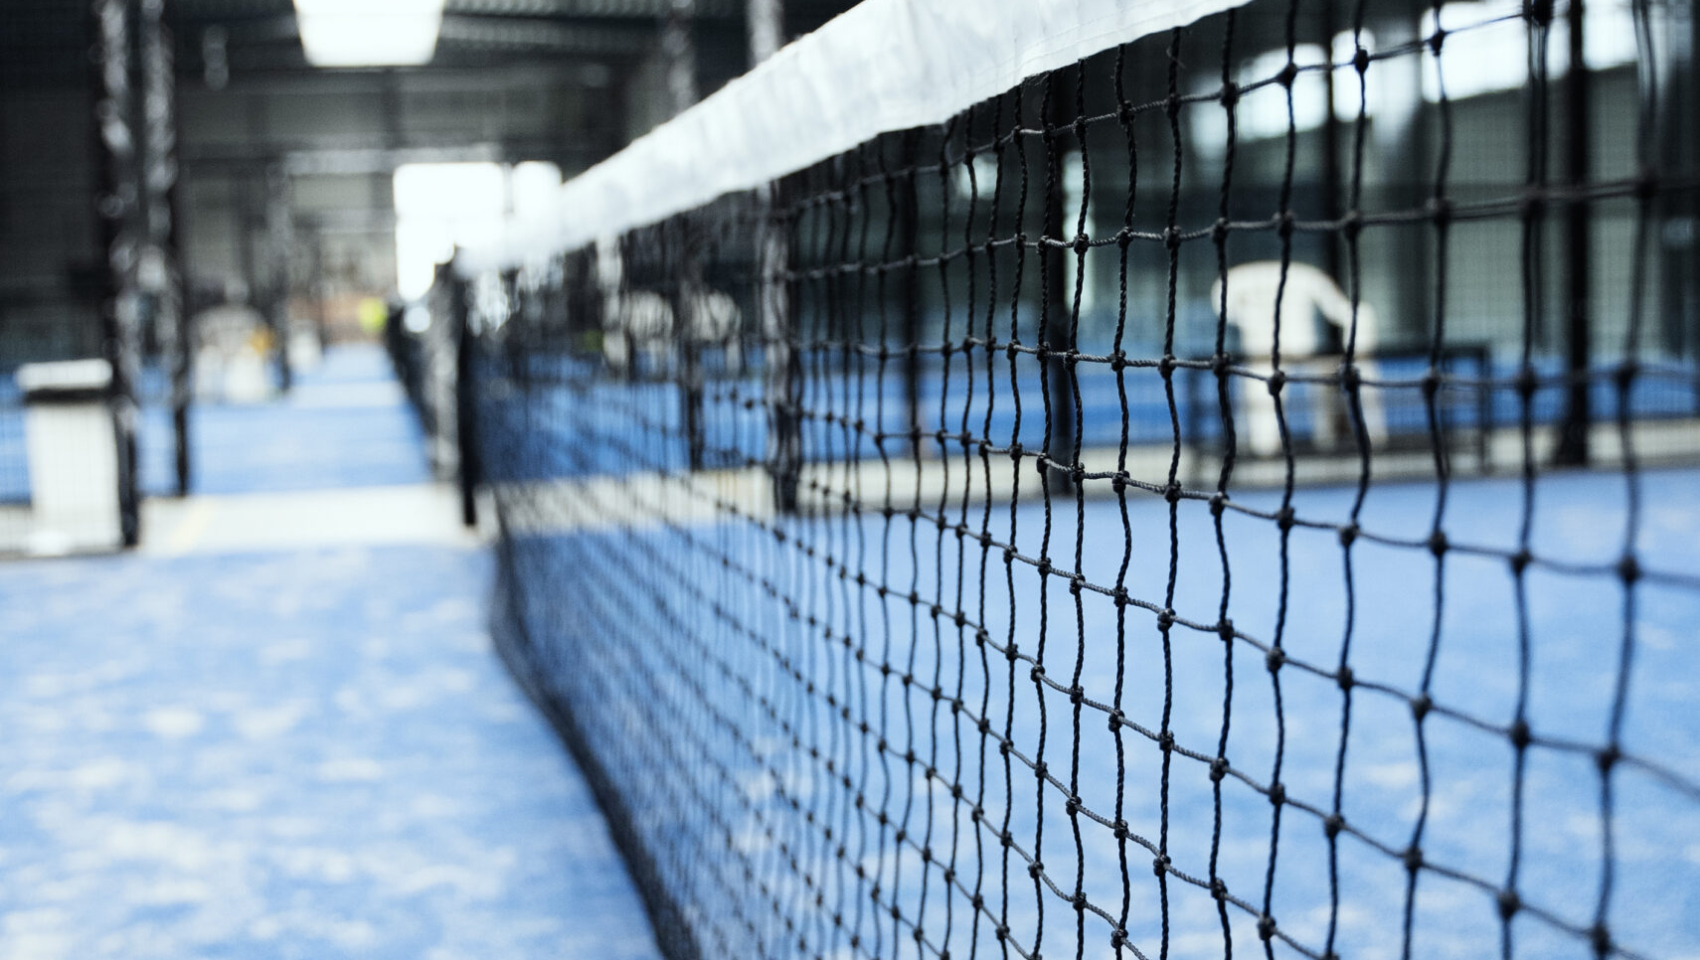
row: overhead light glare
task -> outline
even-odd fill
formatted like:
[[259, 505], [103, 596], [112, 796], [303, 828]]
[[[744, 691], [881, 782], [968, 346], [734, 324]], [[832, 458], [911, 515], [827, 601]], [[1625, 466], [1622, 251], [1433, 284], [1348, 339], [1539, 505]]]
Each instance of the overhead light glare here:
[[332, 68], [421, 65], [429, 62], [434, 55], [443, 15], [444, 0], [294, 0], [301, 39], [308, 62], [315, 67]]

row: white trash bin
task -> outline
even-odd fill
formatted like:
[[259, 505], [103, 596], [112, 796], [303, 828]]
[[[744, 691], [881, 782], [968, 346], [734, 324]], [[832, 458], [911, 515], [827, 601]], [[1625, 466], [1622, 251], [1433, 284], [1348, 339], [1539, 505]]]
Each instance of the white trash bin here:
[[112, 369], [105, 359], [29, 364], [19, 367], [14, 377], [26, 403], [25, 432], [31, 499], [30, 552], [40, 554], [60, 554], [81, 549], [117, 547], [121, 542], [117, 444], [112, 415], [107, 403]]

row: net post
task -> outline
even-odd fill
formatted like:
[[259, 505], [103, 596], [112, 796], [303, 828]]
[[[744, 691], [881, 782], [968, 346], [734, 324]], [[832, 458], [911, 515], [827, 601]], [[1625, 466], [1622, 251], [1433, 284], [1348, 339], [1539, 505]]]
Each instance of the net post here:
[[[1564, 211], [1564, 246], [1566, 290], [1566, 370], [1568, 377], [1565, 410], [1554, 457], [1557, 465], [1585, 466], [1590, 460], [1589, 432], [1592, 419], [1589, 372], [1591, 364], [1589, 301], [1591, 294], [1591, 207], [1578, 196], [1571, 199]], [[1567, 9], [1568, 42], [1567, 63], [1563, 92], [1566, 176], [1574, 191], [1586, 188], [1589, 170], [1591, 80], [1584, 56], [1584, 0], [1570, 0]]]

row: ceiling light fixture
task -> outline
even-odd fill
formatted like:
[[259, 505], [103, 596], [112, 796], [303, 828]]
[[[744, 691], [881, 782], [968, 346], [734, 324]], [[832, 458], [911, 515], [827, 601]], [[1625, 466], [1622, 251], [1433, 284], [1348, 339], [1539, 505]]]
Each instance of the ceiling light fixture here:
[[309, 63], [316, 67], [414, 66], [428, 63], [434, 54], [443, 15], [444, 0], [294, 0], [301, 40]]

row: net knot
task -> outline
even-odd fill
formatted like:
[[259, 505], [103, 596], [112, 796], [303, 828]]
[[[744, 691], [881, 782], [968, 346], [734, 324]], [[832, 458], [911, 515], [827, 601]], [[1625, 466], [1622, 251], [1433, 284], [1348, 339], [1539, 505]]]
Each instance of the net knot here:
[[1444, 42], [1447, 36], [1447, 31], [1438, 27], [1435, 32], [1428, 38], [1428, 44], [1432, 52], [1435, 56], [1439, 56]]
[[1359, 535], [1360, 531], [1359, 525], [1353, 522], [1340, 527], [1338, 535], [1340, 543], [1344, 547], [1350, 547]]
[[1454, 214], [1454, 207], [1452, 202], [1444, 197], [1435, 197], [1428, 200], [1426, 207], [1429, 218], [1436, 226], [1443, 227], [1450, 225]]
[[1523, 220], [1530, 221], [1538, 219], [1544, 215], [1546, 200], [1540, 193], [1530, 192], [1525, 195], [1520, 204], [1520, 215]]
[[1076, 574], [1070, 581], [1070, 585], [1069, 589], [1072, 596], [1080, 596], [1086, 581], [1082, 575]]
[[1421, 869], [1424, 864], [1423, 854], [1419, 846], [1412, 845], [1402, 853], [1401, 859], [1407, 871], [1413, 873]]
[[1037, 572], [1042, 576], [1047, 576], [1052, 572], [1053, 568], [1051, 561], [1047, 558], [1042, 557], [1036, 565]]
[[1117, 733], [1125, 718], [1124, 712], [1119, 708], [1114, 708], [1109, 712], [1107, 726], [1112, 733]]
[[1115, 605], [1119, 608], [1125, 607], [1131, 602], [1131, 598], [1128, 592], [1124, 586], [1117, 586], [1112, 594], [1112, 599]]
[[1164, 729], [1159, 735], [1156, 742], [1160, 749], [1166, 753], [1173, 751], [1176, 745], [1172, 732]]
[[1018, 442], [1012, 442], [1007, 449], [1008, 454], [1012, 460], [1019, 461], [1024, 453], [1023, 446]]
[[1030, 878], [1037, 879], [1043, 872], [1043, 866], [1041, 861], [1035, 860], [1028, 864], [1027, 869]]
[[1113, 829], [1113, 833], [1116, 839], [1121, 840], [1125, 840], [1129, 838], [1130, 834], [1129, 825], [1125, 820], [1117, 819], [1114, 824]]
[[1274, 937], [1277, 928], [1276, 923], [1273, 917], [1265, 913], [1260, 916], [1257, 921], [1257, 929], [1260, 939], [1267, 942]]
[[1631, 359], [1623, 362], [1614, 373], [1613, 377], [1615, 384], [1620, 391], [1626, 391], [1631, 388], [1635, 379], [1640, 373], [1640, 366], [1635, 360]]
[[1135, 107], [1131, 102], [1124, 100], [1118, 104], [1117, 114], [1119, 123], [1126, 125], [1132, 122], [1135, 115]]
[[1110, 365], [1112, 370], [1118, 373], [1126, 369], [1129, 364], [1126, 354], [1122, 350], [1118, 350], [1111, 354], [1110, 361]]
[[1171, 251], [1176, 249], [1181, 245], [1182, 239], [1182, 234], [1178, 227], [1172, 226], [1167, 226], [1163, 233], [1163, 240], [1166, 247]]
[[1030, 679], [1036, 683], [1041, 683], [1046, 675], [1043, 667], [1035, 663], [1030, 670]]
[[1124, 251], [1130, 246], [1134, 236], [1131, 228], [1125, 227], [1117, 232], [1116, 237], [1116, 241], [1120, 249]]
[[1278, 528], [1284, 532], [1290, 530], [1296, 523], [1296, 514], [1291, 506], [1284, 506], [1276, 513], [1275, 518]]
[[1083, 255], [1090, 249], [1091, 243], [1089, 235], [1084, 232], [1080, 232], [1072, 242], [1072, 247], [1077, 254]]
[[1617, 744], [1611, 743], [1597, 752], [1595, 756], [1596, 764], [1602, 774], [1607, 774], [1622, 758], [1622, 753]]
[[1496, 899], [1499, 913], [1503, 920], [1508, 920], [1520, 910], [1522, 905], [1519, 894], [1513, 889], [1505, 889], [1498, 893]]
[[1211, 496], [1209, 504], [1211, 514], [1216, 517], [1220, 517], [1224, 511], [1229, 499], [1228, 495], [1224, 492], [1219, 491]]
[[1169, 857], [1164, 854], [1159, 854], [1153, 859], [1152, 866], [1154, 875], [1160, 877], [1167, 873], [1170, 867], [1171, 862]]
[[1227, 109], [1233, 108], [1240, 101], [1240, 89], [1238, 84], [1230, 81], [1223, 84], [1219, 94], [1219, 99], [1222, 106]]
[[1419, 722], [1423, 720], [1433, 707], [1432, 698], [1426, 693], [1422, 693], [1410, 700], [1410, 706], [1414, 719]]
[[1233, 621], [1228, 618], [1221, 618], [1216, 626], [1216, 631], [1219, 638], [1226, 643], [1231, 643], [1235, 637], [1235, 629]]
[[1342, 220], [1342, 232], [1347, 241], [1356, 240], [1363, 230], [1364, 224], [1364, 219], [1361, 211], [1354, 209], [1346, 214]]
[[1226, 776], [1229, 766], [1228, 761], [1223, 757], [1219, 756], [1211, 759], [1209, 777], [1213, 783], [1220, 783], [1222, 779]]
[[1342, 390], [1349, 394], [1355, 394], [1361, 389], [1361, 370], [1354, 364], [1348, 361], [1342, 363], [1339, 369], [1338, 374]]
[[1299, 68], [1294, 62], [1289, 61], [1276, 76], [1276, 80], [1282, 87], [1290, 88], [1295, 81], [1299, 73]]
[[1343, 817], [1339, 813], [1334, 813], [1325, 818], [1323, 822], [1323, 828], [1326, 836], [1331, 840], [1335, 839], [1344, 827], [1345, 822]]
[[1219, 878], [1212, 878], [1209, 888], [1213, 899], [1219, 902], [1227, 899], [1228, 891], [1224, 882]]
[[1369, 67], [1371, 60], [1369, 51], [1359, 44], [1354, 54], [1352, 62], [1354, 67], [1360, 75], [1364, 74]]
[[1519, 372], [1515, 382], [1515, 388], [1520, 398], [1526, 402], [1533, 397], [1539, 387], [1539, 378], [1535, 371], [1532, 367], [1525, 365]]
[[1020, 342], [1017, 340], [1013, 340], [1005, 346], [1005, 352], [1008, 359], [1013, 362], [1017, 359], [1020, 353]]
[[1432, 554], [1438, 558], [1444, 555], [1449, 550], [1449, 542], [1444, 532], [1439, 530], [1434, 530], [1426, 541], [1427, 547]]
[[1532, 554], [1526, 549], [1522, 549], [1511, 555], [1508, 559], [1514, 574], [1520, 577], [1533, 560]]
[[977, 723], [977, 727], [980, 733], [984, 735], [990, 733], [991, 729], [991, 724], [989, 718], [980, 718]]
[[1069, 796], [1065, 803], [1065, 812], [1071, 816], [1077, 815], [1082, 806], [1081, 799], [1077, 796]]
[[1283, 239], [1290, 238], [1295, 229], [1296, 221], [1294, 213], [1290, 210], [1281, 210], [1276, 217], [1276, 233]]
[[1657, 196], [1660, 180], [1657, 170], [1651, 167], [1645, 167], [1640, 170], [1635, 180], [1634, 191], [1636, 198], [1642, 201], [1650, 201]]
[[1276, 370], [1267, 378], [1266, 385], [1269, 393], [1273, 396], [1278, 396], [1282, 390], [1287, 381], [1287, 376], [1284, 371]]
[[1347, 665], [1342, 665], [1337, 672], [1336, 677], [1336, 682], [1343, 691], [1349, 692], [1355, 684], [1355, 678], [1352, 669]]
[[1590, 943], [1597, 957], [1603, 958], [1612, 952], [1613, 945], [1607, 927], [1602, 923], [1597, 923], [1589, 929], [1589, 937]]
[[1167, 630], [1171, 628], [1176, 619], [1176, 612], [1171, 608], [1165, 608], [1157, 612], [1157, 625], [1160, 630]]
[[1626, 585], [1635, 583], [1641, 576], [1642, 572], [1636, 557], [1632, 554], [1626, 554], [1619, 562], [1617, 566], [1617, 573]]
[[1278, 672], [1286, 662], [1286, 656], [1280, 647], [1270, 649], [1265, 656], [1267, 670], [1272, 673]]
[[1177, 359], [1171, 354], [1166, 354], [1159, 359], [1157, 366], [1160, 375], [1165, 379], [1170, 379], [1177, 365]]
[[1171, 481], [1164, 487], [1164, 499], [1171, 504], [1179, 503], [1183, 496], [1183, 486], [1177, 481]]

